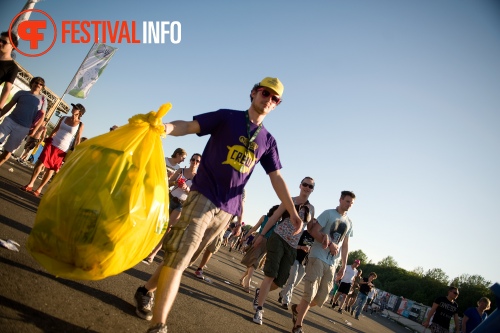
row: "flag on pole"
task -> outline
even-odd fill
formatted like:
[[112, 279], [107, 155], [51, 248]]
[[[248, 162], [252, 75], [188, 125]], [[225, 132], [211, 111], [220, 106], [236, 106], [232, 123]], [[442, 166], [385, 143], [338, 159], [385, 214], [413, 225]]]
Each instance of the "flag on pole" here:
[[90, 90], [101, 75], [117, 49], [101, 43], [99, 44], [94, 44], [87, 56], [84, 60], [75, 76], [68, 87], [67, 92], [74, 97], [85, 99], [88, 95]]

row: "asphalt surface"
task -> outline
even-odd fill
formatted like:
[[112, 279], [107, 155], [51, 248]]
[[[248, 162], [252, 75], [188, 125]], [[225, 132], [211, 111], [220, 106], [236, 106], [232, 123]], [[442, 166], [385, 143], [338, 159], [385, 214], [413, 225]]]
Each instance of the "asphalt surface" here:
[[[133, 295], [137, 287], [145, 283], [160, 262], [159, 256], [151, 266], [140, 262], [133, 268], [122, 273], [99, 281], [74, 281], [54, 277], [35, 261], [26, 249], [25, 244], [32, 227], [40, 199], [18, 188], [26, 184], [33, 170], [11, 159], [0, 167], [0, 239], [6, 240], [11, 239], [20, 244], [19, 253], [0, 246], [0, 333], [21, 332], [31, 333], [46, 332], [67, 332], [71, 333], [90, 332], [146, 332], [149, 322], [136, 317]], [[245, 268], [240, 262], [242, 255], [223, 247], [211, 260], [205, 273], [208, 279], [204, 281], [194, 277], [194, 267], [190, 267], [185, 271], [178, 297], [169, 318], [168, 332], [205, 332], [291, 332], [291, 312], [282, 309], [277, 302], [278, 291], [271, 292], [264, 308], [264, 322], [262, 326], [253, 323], [252, 318], [254, 313], [252, 305], [253, 294], [245, 293], [237, 283]], [[403, 326], [378, 314], [363, 314], [358, 322], [348, 314], [339, 314], [328, 306], [310, 310], [305, 320], [304, 331], [308, 333], [326, 332], [353, 333], [365, 332], [372, 333], [399, 332], [411, 332]], [[300, 283], [291, 302], [298, 303], [304, 286]], [[257, 271], [251, 288], [259, 287], [262, 277], [262, 272]]]

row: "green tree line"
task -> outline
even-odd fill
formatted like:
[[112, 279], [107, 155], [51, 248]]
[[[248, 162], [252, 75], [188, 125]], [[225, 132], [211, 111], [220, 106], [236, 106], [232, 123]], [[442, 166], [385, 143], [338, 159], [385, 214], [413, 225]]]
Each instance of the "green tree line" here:
[[395, 295], [409, 299], [425, 305], [432, 306], [433, 301], [439, 296], [447, 296], [448, 286], [452, 285], [459, 288], [459, 297], [456, 299], [459, 306], [460, 317], [467, 308], [477, 306], [477, 301], [482, 297], [488, 297], [492, 302], [490, 313], [496, 308], [495, 297], [492, 291], [490, 290], [491, 282], [478, 275], [463, 274], [451, 280], [441, 268], [435, 268], [424, 271], [423, 267], [418, 267], [411, 271], [408, 271], [399, 267], [395, 259], [391, 255], [374, 264], [362, 250], [349, 251], [348, 260], [349, 265], [355, 259], [361, 259], [361, 264], [360, 268], [363, 272], [363, 277], [367, 277], [370, 272], [377, 272], [378, 278], [373, 282], [377, 288]]

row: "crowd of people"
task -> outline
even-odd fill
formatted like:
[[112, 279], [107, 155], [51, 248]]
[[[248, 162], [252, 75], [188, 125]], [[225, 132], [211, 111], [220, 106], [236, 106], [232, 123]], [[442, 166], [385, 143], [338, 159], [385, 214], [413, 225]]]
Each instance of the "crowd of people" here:
[[[309, 201], [316, 185], [312, 177], [306, 176], [298, 184], [299, 194], [292, 197], [280, 170], [282, 166], [275, 139], [263, 124], [263, 120], [282, 102], [284, 87], [278, 78], [266, 77], [250, 89], [250, 107], [245, 111], [225, 109], [197, 115], [190, 121], [174, 121], [164, 124], [166, 135], [179, 136], [193, 134], [210, 136], [203, 153], [192, 154], [187, 168], [179, 167], [188, 155], [184, 149], [178, 148], [165, 161], [170, 192], [170, 216], [169, 227], [162, 240], [142, 262], [152, 264], [161, 248], [164, 253], [161, 263], [147, 282], [136, 290], [134, 296], [137, 316], [152, 322], [147, 332], [154, 333], [167, 332], [167, 323], [179, 289], [183, 271], [203, 254], [201, 261], [195, 272], [196, 277], [204, 279], [203, 269], [212, 256], [223, 245], [229, 247], [229, 251], [243, 249], [244, 255], [241, 262], [246, 269], [240, 280], [241, 287], [248, 293], [254, 272], [259, 267], [263, 267], [264, 276], [254, 295], [253, 304], [255, 312], [251, 320], [261, 326], [264, 321], [264, 309], [270, 291], [281, 288], [278, 300], [284, 309], [290, 309], [293, 322], [292, 333], [304, 332], [303, 325], [308, 312], [313, 306], [321, 307], [329, 300], [340, 314], [347, 310], [357, 321], [365, 305], [374, 299], [376, 273], [372, 272], [363, 278], [359, 259], [349, 261], [349, 240], [353, 235], [353, 223], [347, 214], [357, 197], [352, 191], [341, 191], [338, 206], [324, 211], [316, 217], [315, 206]], [[81, 118], [86, 111], [82, 104], [72, 104], [71, 116], [61, 118], [49, 136], [44, 139], [47, 131], [45, 115], [47, 102], [42, 92], [46, 81], [39, 76], [30, 81], [30, 91], [18, 91], [7, 104], [7, 98], [18, 70], [10, 56], [12, 44], [18, 41], [4, 32], [0, 38], [0, 81], [5, 83], [0, 98], [0, 118], [16, 106], [0, 125], [0, 142], [5, 141], [0, 160], [0, 167], [20, 145], [27, 138], [20, 161], [25, 161], [35, 147], [45, 140], [43, 151], [36, 162], [30, 181], [21, 188], [37, 197], [53, 175], [59, 170], [68, 152], [80, 143], [84, 128]], [[244, 188], [258, 162], [262, 165], [281, 203], [271, 207], [247, 233], [242, 233], [245, 196]], [[433, 332], [447, 332], [452, 316], [458, 328], [456, 299], [459, 289], [450, 286], [448, 296], [436, 299], [424, 325], [430, 327]], [[485, 318], [485, 310], [489, 309], [490, 300], [480, 299], [478, 307], [466, 312], [462, 330], [468, 332]], [[303, 281], [304, 291], [298, 304], [292, 304], [293, 291]], [[46, 173], [35, 191], [35, 181], [44, 168]]]
[[[30, 90], [21, 90], [15, 93], [11, 99], [7, 102], [19, 69], [12, 57], [13, 47], [18, 45], [18, 37], [13, 33], [10, 37], [8, 32], [1, 32], [0, 37], [0, 82], [3, 86], [0, 98], [0, 142], [3, 146], [0, 155], [0, 166], [4, 164], [21, 145], [24, 140], [24, 151], [18, 159], [19, 163], [25, 163], [30, 157], [33, 151], [37, 149], [43, 144], [43, 149], [36, 163], [29, 183], [20, 188], [36, 196], [40, 196], [42, 189], [59, 169], [63, 163], [66, 156], [72, 149], [81, 142], [84, 127], [81, 118], [86, 110], [82, 104], [72, 104], [71, 116], [61, 117], [51, 133], [47, 136], [47, 124], [49, 120], [46, 116], [48, 103], [46, 97], [42, 92], [45, 87], [45, 80], [41, 77], [33, 77], [29, 83]], [[45, 172], [41, 182], [36, 190], [32, 190], [38, 175], [45, 170]]]
[[[188, 154], [179, 147], [166, 162], [169, 183], [171, 187], [170, 204], [170, 226], [162, 242], [144, 261], [151, 264], [160, 246], [164, 251], [163, 260], [149, 280], [135, 291], [136, 312], [138, 316], [152, 322], [147, 332], [167, 332], [167, 321], [178, 291], [183, 271], [204, 253], [195, 274], [197, 278], [204, 279], [203, 269], [210, 258], [222, 245], [229, 247], [228, 251], [245, 249], [241, 263], [247, 268], [239, 281], [245, 292], [250, 292], [250, 284], [254, 271], [263, 264], [264, 277], [259, 287], [255, 289], [253, 304], [255, 313], [252, 319], [257, 324], [263, 324], [265, 303], [270, 291], [280, 288], [279, 301], [286, 310], [291, 306], [293, 321], [292, 332], [303, 332], [302, 325], [308, 310], [314, 306], [322, 306], [328, 299], [336, 279], [341, 280], [346, 274], [349, 245], [349, 239], [352, 235], [352, 223], [347, 214], [356, 197], [352, 191], [341, 191], [338, 207], [322, 212], [316, 219], [315, 209], [309, 200], [316, 184], [312, 177], [304, 177], [299, 183], [299, 195], [292, 197], [280, 172], [281, 164], [275, 140], [262, 123], [265, 117], [280, 104], [284, 88], [277, 78], [267, 77], [252, 87], [250, 94], [251, 105], [247, 111], [240, 111], [223, 109], [195, 116], [192, 121], [175, 121], [165, 124], [165, 130], [168, 135], [180, 136], [190, 134], [211, 136], [202, 155], [192, 155], [190, 168], [179, 170], [178, 165]], [[243, 234], [244, 187], [258, 161], [263, 166], [281, 203], [272, 207], [251, 229]], [[360, 279], [360, 296], [354, 298], [356, 310], [363, 307], [368, 293], [373, 287], [374, 273], [364, 280]], [[303, 280], [305, 292], [299, 304], [291, 304], [294, 289]], [[348, 278], [354, 278], [353, 269], [347, 269]], [[226, 163], [227, 156], [233, 156], [231, 163]], [[228, 154], [228, 149], [237, 152]]]

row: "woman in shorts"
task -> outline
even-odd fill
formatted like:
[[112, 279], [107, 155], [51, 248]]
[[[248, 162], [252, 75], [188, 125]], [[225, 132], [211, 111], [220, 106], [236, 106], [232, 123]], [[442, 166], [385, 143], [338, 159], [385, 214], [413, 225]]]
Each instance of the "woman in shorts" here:
[[[251, 279], [255, 270], [258, 266], [263, 256], [266, 254], [267, 250], [266, 248], [267, 240], [270, 236], [274, 230], [274, 226], [264, 235], [258, 233], [255, 238], [259, 237], [263, 237], [263, 239], [260, 243], [258, 247], [251, 246], [242, 258], [241, 263], [247, 267], [246, 271], [240, 279], [240, 284], [246, 292], [250, 293], [250, 285]], [[263, 230], [268, 220], [279, 206], [280, 205], [276, 205], [271, 208], [267, 214], [262, 216], [254, 227], [250, 229], [248, 233], [244, 236], [243, 241], [245, 241], [247, 236], [246, 235], [250, 235], [260, 227], [259, 231]]]

